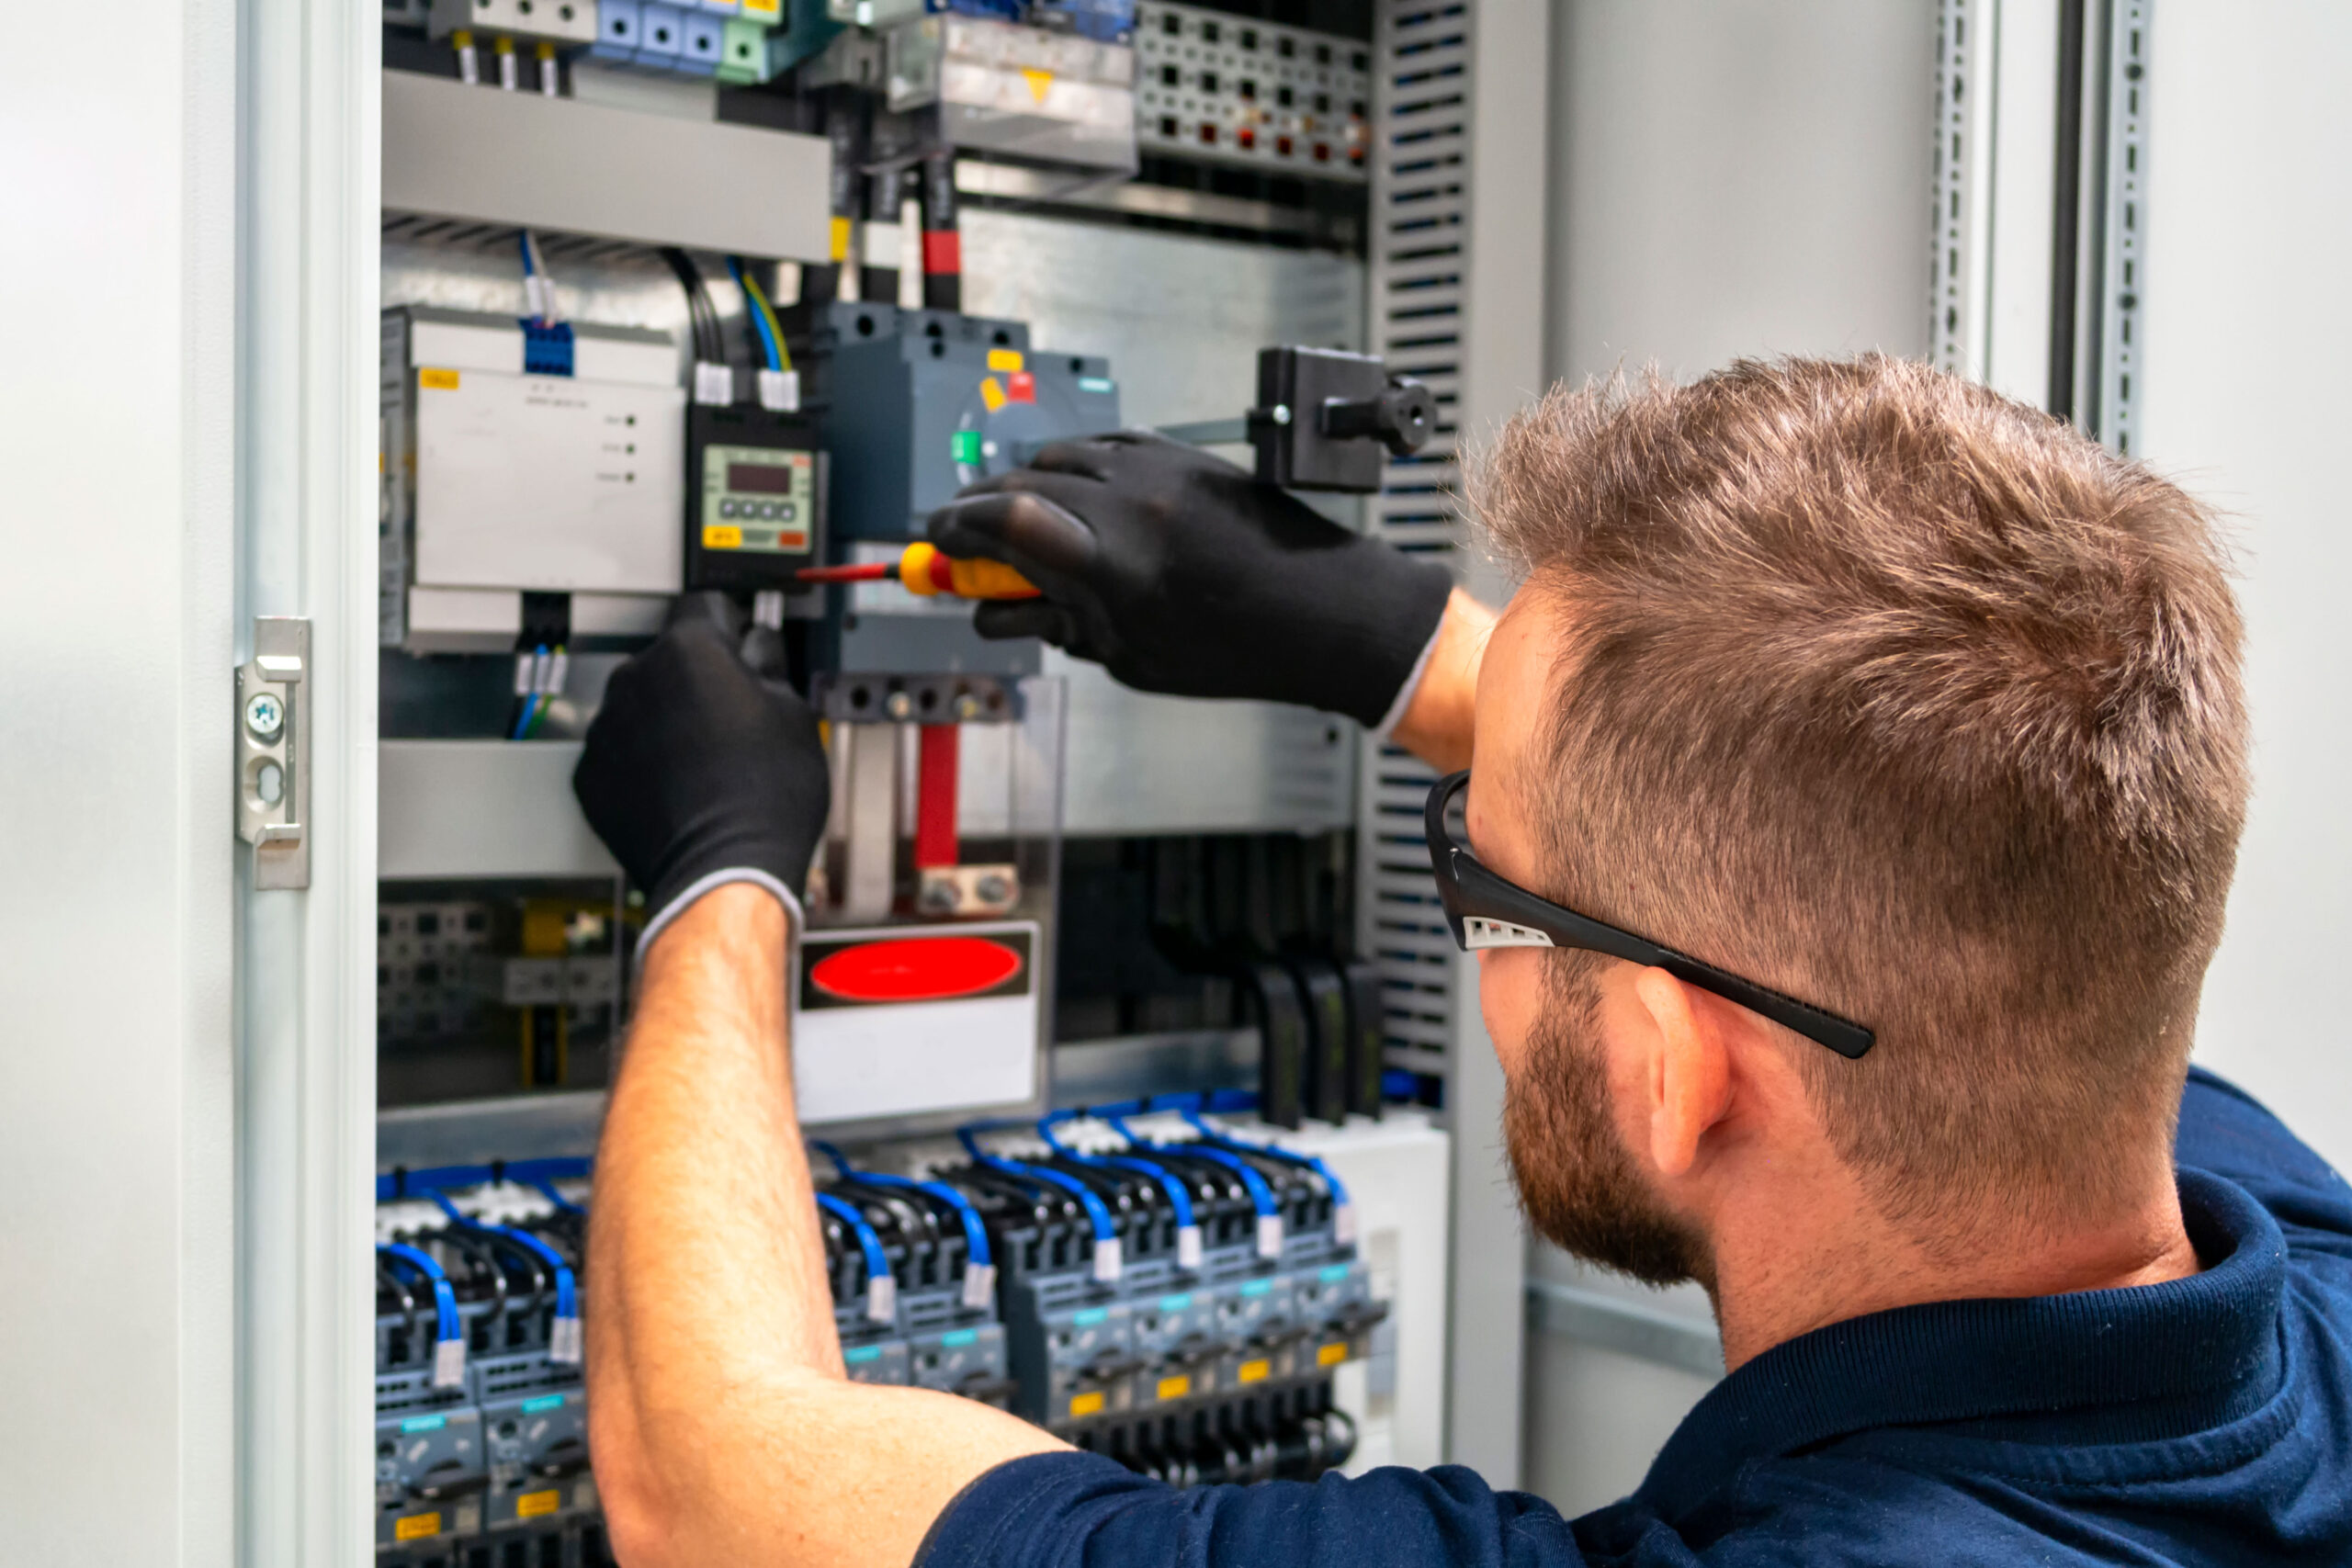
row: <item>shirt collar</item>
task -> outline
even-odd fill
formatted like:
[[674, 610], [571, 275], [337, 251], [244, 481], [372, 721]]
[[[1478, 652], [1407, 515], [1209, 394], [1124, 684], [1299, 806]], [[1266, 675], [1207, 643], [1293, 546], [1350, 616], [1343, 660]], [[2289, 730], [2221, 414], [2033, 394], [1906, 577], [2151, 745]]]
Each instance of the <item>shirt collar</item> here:
[[[2132, 1408], [2211, 1398], [2216, 1421], [2253, 1385], [2267, 1394], [2282, 1374], [2275, 1328], [2284, 1285], [2287, 1250], [2276, 1221], [2238, 1187], [2206, 1173], [2184, 1168], [2177, 1173], [2186, 1227], [2204, 1268], [2195, 1276], [2152, 1285], [2038, 1297], [1930, 1303], [1872, 1314], [1815, 1330], [1766, 1351], [1724, 1379], [1691, 1411], [1661, 1452], [1636, 1495], [1669, 1520], [1695, 1507], [1748, 1462], [1862, 1430], [2066, 1411], [2109, 1422], [2109, 1442], [2143, 1438]], [[2068, 1424], [2075, 1440], [2103, 1440], [2076, 1421]]]

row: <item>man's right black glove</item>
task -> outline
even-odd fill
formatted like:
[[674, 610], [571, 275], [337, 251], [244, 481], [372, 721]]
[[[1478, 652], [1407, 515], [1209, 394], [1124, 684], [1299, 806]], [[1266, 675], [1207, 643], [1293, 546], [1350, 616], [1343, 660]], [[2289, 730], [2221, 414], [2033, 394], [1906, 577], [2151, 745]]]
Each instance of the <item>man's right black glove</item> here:
[[1048, 446], [1028, 468], [981, 483], [930, 517], [929, 539], [948, 556], [1004, 560], [1039, 587], [1043, 598], [981, 604], [974, 623], [983, 637], [1038, 637], [1102, 665], [1130, 688], [1166, 694], [1285, 701], [1347, 715], [1370, 727], [1382, 722], [1435, 634], [1452, 587], [1449, 572], [1332, 523], [1293, 496], [1196, 447], [1133, 431]]

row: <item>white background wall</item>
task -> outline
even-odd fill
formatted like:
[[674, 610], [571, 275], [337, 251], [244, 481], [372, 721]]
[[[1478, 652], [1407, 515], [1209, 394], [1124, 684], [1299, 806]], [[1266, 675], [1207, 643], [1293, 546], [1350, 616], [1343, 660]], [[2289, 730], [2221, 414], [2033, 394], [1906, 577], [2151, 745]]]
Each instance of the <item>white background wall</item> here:
[[2352, 656], [2346, 652], [2345, 595], [2352, 578], [2352, 520], [2346, 504], [2346, 455], [2352, 452], [2352, 394], [2340, 356], [2352, 338], [2352, 212], [2344, 84], [2352, 66], [2352, 9], [2335, 0], [2165, 0], [2154, 8], [2151, 62], [2143, 439], [2150, 460], [2231, 514], [2242, 552], [2241, 596], [2249, 624], [2248, 676], [2256, 725], [2256, 790], [2223, 948], [2206, 986], [2199, 1057], [2263, 1098], [2339, 1168], [2352, 1168], [2352, 1073], [2341, 993], [2352, 929]]
[[129, 0], [108, 12], [103, 65], [92, 54], [87, 15], [66, 7], [17, 8], [0, 69], [0, 1558], [15, 1563], [227, 1564], [233, 1540], [230, 769], [236, 12], [214, 0]]
[[[1550, 244], [1546, 333], [1549, 375], [1575, 379], [1652, 362], [1686, 379], [1743, 355], [1884, 351], [1913, 356], [1927, 351], [1935, 5], [1929, 0], [1566, 0], [1554, 10]], [[1710, 1385], [1701, 1377], [1552, 1335], [1531, 1335], [1522, 1472], [1527, 1486], [1573, 1513], [1630, 1492], [1680, 1416]], [[1587, 1290], [1623, 1292], [1700, 1322], [1710, 1315], [1694, 1286], [1663, 1296], [1610, 1280], [1539, 1244], [1531, 1272]]]

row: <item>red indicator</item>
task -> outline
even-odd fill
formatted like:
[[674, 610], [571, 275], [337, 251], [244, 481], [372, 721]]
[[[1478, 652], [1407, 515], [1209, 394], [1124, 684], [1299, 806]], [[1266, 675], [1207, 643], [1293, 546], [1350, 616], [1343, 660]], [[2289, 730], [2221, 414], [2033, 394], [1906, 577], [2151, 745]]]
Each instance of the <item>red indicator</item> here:
[[1010, 374], [1007, 378], [1008, 400], [1014, 403], [1025, 403], [1034, 404], [1036, 400], [1035, 380], [1033, 373], [1022, 371]]
[[1285, 157], [1292, 154], [1294, 148], [1292, 137], [1284, 135], [1277, 137], [1275, 146], [1278, 154]]
[[1255, 144], [1255, 134], [1252, 129], [1244, 126], [1236, 132], [1238, 144], [1243, 150], [1252, 150]]
[[812, 985], [826, 995], [846, 1000], [870, 1002], [925, 1001], [968, 996], [990, 990], [1017, 976], [1023, 964], [1022, 954], [1005, 944], [978, 937], [956, 936], [868, 942], [836, 952], [819, 961], [808, 973]]
[[1199, 129], [1200, 139], [1204, 144], [1215, 145], [1218, 140], [1218, 128], [1214, 123], [1203, 123]]

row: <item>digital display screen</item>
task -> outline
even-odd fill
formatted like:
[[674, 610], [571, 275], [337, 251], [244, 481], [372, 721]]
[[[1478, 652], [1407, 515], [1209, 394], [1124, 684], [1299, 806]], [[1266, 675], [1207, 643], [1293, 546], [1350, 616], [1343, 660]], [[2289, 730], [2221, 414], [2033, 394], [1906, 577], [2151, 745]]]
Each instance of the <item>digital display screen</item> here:
[[798, 465], [779, 465], [751, 463], [729, 463], [726, 471], [726, 487], [729, 491], [776, 494], [790, 494], [794, 488]]

